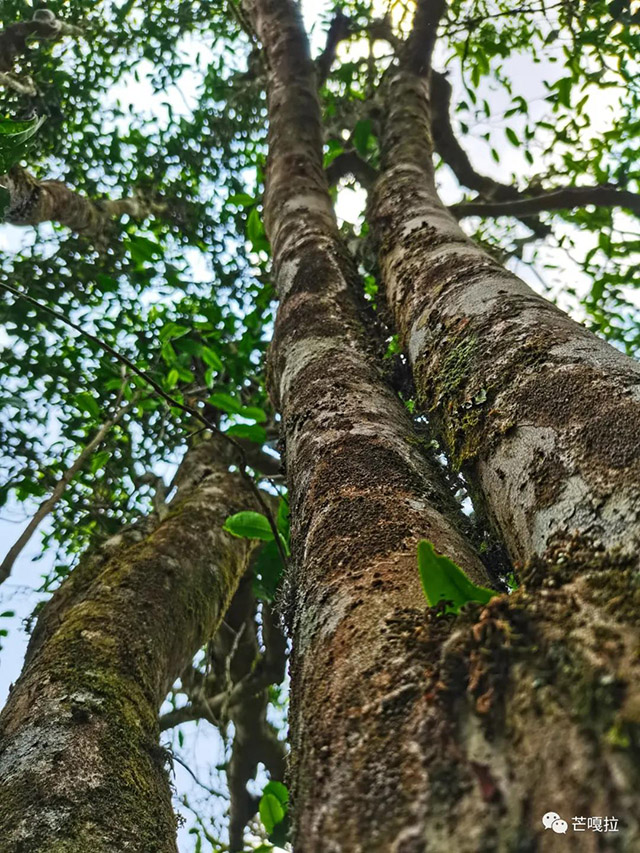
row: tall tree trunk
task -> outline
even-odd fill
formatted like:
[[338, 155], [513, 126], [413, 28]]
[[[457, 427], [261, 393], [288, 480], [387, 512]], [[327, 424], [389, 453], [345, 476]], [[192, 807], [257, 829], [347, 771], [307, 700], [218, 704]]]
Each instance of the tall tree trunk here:
[[514, 560], [524, 562], [570, 540], [576, 531], [612, 553], [620, 549], [638, 565], [640, 528], [640, 366], [586, 330], [536, 293], [468, 238], [437, 196], [432, 158], [430, 95], [428, 81], [429, 15], [435, 4], [423, 2], [403, 60], [389, 75], [386, 94], [386, 120], [383, 137], [383, 170], [373, 195], [371, 210], [388, 302], [413, 368], [418, 396], [451, 459], [476, 484]]
[[280, 304], [270, 359], [272, 392], [282, 413], [287, 472], [291, 497], [293, 560], [289, 603], [293, 633], [291, 708], [291, 776], [297, 851], [390, 851], [401, 837], [413, 833], [425, 786], [424, 755], [419, 739], [424, 709], [420, 662], [401, 652], [404, 633], [417, 630], [415, 615], [425, 607], [416, 566], [416, 544], [424, 536], [482, 581], [482, 565], [451, 521], [456, 511], [435, 464], [428, 463], [417, 443], [404, 407], [382, 380], [375, 361], [375, 348], [366, 330], [366, 308], [356, 295], [361, 289], [356, 270], [342, 245], [323, 173], [321, 124], [314, 69], [297, 7], [293, 0], [260, 0], [245, 4], [267, 55], [270, 134], [265, 221], [272, 248], [274, 277]]
[[[388, 74], [383, 171], [372, 198], [372, 213], [388, 300], [412, 363], [419, 396], [450, 455], [478, 486], [513, 556], [526, 565], [520, 590], [459, 615], [435, 646], [417, 641], [431, 698], [423, 719], [429, 756], [420, 842], [403, 849], [437, 851], [640, 850], [640, 740], [638, 536], [640, 527], [639, 366], [593, 336], [533, 292], [465, 236], [438, 198], [433, 174], [427, 68], [435, 30], [432, 3], [422, 1], [402, 63]], [[619, 832], [572, 834], [572, 819], [585, 816], [616, 817]], [[568, 822], [572, 841], [543, 828], [542, 815], [555, 810]]]
[[237, 475], [228, 472], [227, 447], [217, 438], [198, 443], [186, 456], [176, 480], [178, 491], [163, 521], [148, 519], [108, 541], [98, 552], [86, 557], [48, 602], [38, 619], [23, 671], [0, 717], [0, 844], [3, 853], [116, 853], [176, 853], [176, 824], [172, 809], [166, 755], [158, 744], [158, 708], [170, 687], [201, 645], [213, 634], [246, 567], [252, 545], [221, 530], [228, 514], [254, 507], [253, 494]]

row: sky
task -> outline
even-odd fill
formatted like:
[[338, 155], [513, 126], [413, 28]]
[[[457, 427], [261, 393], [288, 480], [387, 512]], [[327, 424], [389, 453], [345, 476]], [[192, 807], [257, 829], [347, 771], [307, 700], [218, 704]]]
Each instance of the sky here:
[[[4, 701], [10, 684], [18, 678], [28, 638], [22, 625], [42, 596], [36, 591], [51, 567], [51, 555], [35, 561], [40, 555], [40, 533], [36, 533], [16, 564], [12, 578], [0, 588], [0, 612], [9, 608], [16, 611], [15, 618], [5, 621], [10, 633], [0, 654], [0, 706]], [[156, 95], [142, 73], [139, 81], [129, 80], [112, 94], [125, 105], [131, 104], [135, 110], [146, 109], [152, 115], [163, 116], [162, 101], [168, 100], [176, 113], [187, 114], [194, 104], [199, 73], [189, 71], [172, 91]], [[220, 779], [209, 770], [223, 759], [223, 748], [220, 739], [206, 723], [184, 726], [192, 772], [209, 787], [219, 787]], [[485, 128], [478, 125], [464, 142], [477, 169], [499, 180], [509, 181], [511, 170], [526, 172], [530, 169], [519, 152], [513, 149], [506, 140], [501, 143], [502, 164], [496, 164], [491, 156], [489, 145], [479, 136]], [[520, 57], [510, 61], [508, 69], [529, 102], [533, 119], [548, 110], [547, 91], [542, 81], [557, 72], [549, 65], [535, 65], [529, 60]], [[0, 512], [0, 552], [5, 552], [18, 537], [34, 507], [9, 505]], [[209, 799], [215, 814], [220, 815], [225, 801], [204, 793], [181, 764], [175, 764], [174, 784], [179, 798], [186, 796], [194, 803]], [[362, 214], [366, 200], [363, 190], [344, 189], [338, 195], [337, 212], [341, 219], [355, 223]], [[554, 277], [558, 282], [569, 277], [586, 292], [590, 284], [562, 251], [547, 249], [542, 258], [560, 265]], [[318, 53], [325, 40], [319, 21], [328, 3], [306, 0], [304, 7], [305, 19], [311, 32], [314, 54]], [[603, 92], [590, 102], [592, 131], [610, 121], [613, 95]], [[25, 230], [0, 225], [0, 252], [16, 252], [24, 239], [33, 239]], [[515, 262], [514, 269], [535, 289], [541, 292], [540, 275], [547, 275], [540, 264], [532, 266]], [[458, 201], [460, 191], [455, 180], [446, 168], [439, 175], [441, 193], [446, 202]], [[192, 824], [188, 809], [181, 807], [187, 822], [179, 834], [181, 853], [193, 853], [195, 840], [188, 830]], [[186, 57], [192, 59], [199, 50], [205, 62], [207, 55], [201, 45], [187, 41], [184, 47]], [[496, 111], [508, 105], [506, 93], [490, 92]], [[590, 245], [591, 237], [583, 237], [574, 230], [572, 235], [578, 244], [578, 253]], [[463, 90], [459, 76], [451, 76], [455, 96], [461, 96]], [[551, 291], [558, 296], [560, 286], [551, 280]], [[560, 298], [561, 307], [569, 308], [569, 300]], [[484, 81], [480, 86], [488, 91], [490, 84]], [[0, 328], [0, 344], [4, 333]]]

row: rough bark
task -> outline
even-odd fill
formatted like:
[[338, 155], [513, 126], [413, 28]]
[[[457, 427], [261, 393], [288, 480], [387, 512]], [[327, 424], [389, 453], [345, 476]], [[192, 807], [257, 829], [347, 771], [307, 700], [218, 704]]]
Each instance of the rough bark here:
[[397, 649], [393, 627], [407, 609], [424, 607], [416, 566], [416, 542], [426, 537], [478, 579], [483, 567], [449, 519], [455, 512], [436, 465], [427, 462], [398, 397], [383, 383], [375, 361], [375, 348], [367, 332], [367, 311], [356, 295], [361, 288], [356, 271], [341, 242], [322, 167], [322, 136], [314, 70], [296, 5], [290, 0], [262, 0], [245, 4], [265, 50], [267, 63], [270, 147], [264, 208], [266, 229], [272, 245], [273, 275], [280, 303], [270, 358], [271, 386], [282, 417], [291, 510], [293, 563], [288, 607], [293, 633], [290, 782], [293, 797], [296, 851], [398, 851], [423, 818], [424, 756], [415, 737], [422, 711], [420, 673]]
[[158, 709], [168, 690], [200, 646], [213, 634], [247, 565], [251, 544], [221, 531], [227, 515], [255, 506], [252, 493], [237, 476], [228, 472], [223, 442], [208, 439], [189, 452], [177, 478], [178, 493], [160, 524], [149, 519], [114, 538], [78, 566], [42, 610], [29, 647], [25, 667], [0, 717], [0, 834], [2, 853], [115, 853], [176, 853], [175, 830], [167, 768], [168, 756], [158, 743]]
[[387, 95], [388, 110], [383, 143], [385, 168], [376, 186], [371, 212], [388, 301], [412, 364], [419, 397], [450, 456], [477, 485], [514, 559], [523, 563], [576, 531], [602, 543], [609, 553], [619, 548], [637, 558], [640, 528], [640, 366], [591, 334], [533, 291], [467, 238], [437, 196], [433, 172], [428, 78], [404, 64], [389, 76]]
[[[411, 360], [419, 396], [451, 457], [477, 485], [513, 556], [524, 564], [519, 591], [493, 600], [486, 608], [469, 607], [458, 617], [439, 618], [430, 610], [421, 634], [405, 623], [397, 632], [399, 643], [414, 650], [424, 685], [421, 747], [425, 756], [424, 821], [405, 851], [480, 853], [491, 851], [633, 850], [640, 846], [639, 824], [640, 692], [638, 686], [638, 650], [640, 646], [638, 566], [638, 367], [538, 296], [468, 240], [436, 195], [433, 173], [427, 74], [406, 62], [389, 75], [383, 171], [374, 193], [372, 212], [389, 303]], [[618, 818], [618, 833], [573, 833], [573, 817], [606, 816]], [[569, 823], [569, 837], [545, 831], [540, 818], [548, 811], [556, 811]]]

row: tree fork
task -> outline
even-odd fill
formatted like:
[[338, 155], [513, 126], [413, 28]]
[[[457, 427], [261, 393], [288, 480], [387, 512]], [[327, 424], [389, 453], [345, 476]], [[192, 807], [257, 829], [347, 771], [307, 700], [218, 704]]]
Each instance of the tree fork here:
[[256, 506], [253, 494], [240, 476], [228, 472], [227, 446], [219, 437], [202, 441], [187, 453], [175, 482], [179, 490], [161, 523], [148, 519], [106, 542], [96, 553], [87, 555], [42, 610], [32, 637], [23, 673], [13, 688], [0, 718], [0, 835], [3, 852], [56, 853], [111, 853], [122, 850], [144, 853], [176, 853], [175, 824], [166, 765], [169, 757], [159, 745], [158, 709], [168, 690], [201, 645], [213, 634], [247, 565], [252, 545], [221, 530], [227, 515]]

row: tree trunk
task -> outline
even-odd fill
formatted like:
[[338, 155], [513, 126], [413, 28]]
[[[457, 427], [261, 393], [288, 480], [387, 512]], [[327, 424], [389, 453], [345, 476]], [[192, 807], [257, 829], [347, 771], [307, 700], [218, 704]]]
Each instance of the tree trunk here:
[[177, 477], [178, 492], [160, 523], [148, 519], [108, 541], [98, 552], [87, 556], [55, 593], [38, 618], [23, 671], [0, 717], [0, 843], [3, 853], [116, 853], [176, 853], [175, 826], [167, 768], [169, 755], [159, 746], [157, 712], [169, 688], [202, 644], [213, 634], [245, 569], [252, 545], [221, 531], [226, 516], [255, 506], [252, 492], [236, 474], [228, 473], [227, 448], [220, 439], [204, 440], [187, 454]]
[[[416, 38], [428, 43], [428, 33], [414, 31], [402, 66], [389, 73], [383, 171], [372, 198], [372, 213], [389, 305], [411, 359], [419, 396], [451, 457], [478, 486], [513, 556], [525, 564], [520, 590], [493, 600], [485, 608], [469, 607], [447, 627], [430, 612], [426, 620], [431, 629], [405, 638], [423, 665], [423, 744], [427, 781], [415, 844], [388, 848], [406, 851], [583, 851], [640, 849], [640, 684], [640, 590], [637, 582], [639, 515], [638, 367], [532, 292], [468, 239], [437, 197], [431, 157], [429, 91], [425, 68], [415, 64]], [[573, 818], [616, 817], [618, 832], [573, 834]], [[573, 844], [542, 825], [543, 815], [553, 810], [568, 822]]]
[[425, 606], [416, 565], [416, 546], [425, 537], [485, 584], [479, 560], [451, 521], [456, 511], [436, 464], [426, 461], [402, 404], [382, 380], [375, 362], [375, 346], [367, 331], [367, 316], [356, 269], [341, 243], [322, 168], [322, 136], [314, 70], [298, 11], [292, 0], [259, 0], [246, 6], [267, 55], [270, 132], [265, 221], [272, 248], [274, 277], [280, 304], [270, 359], [272, 393], [282, 414], [291, 508], [293, 562], [288, 607], [293, 634], [290, 778], [294, 809], [295, 851], [388, 851], [415, 831], [426, 781], [423, 752], [418, 741], [424, 709], [421, 663], [401, 651], [405, 634], [418, 629], [415, 617]]
[[418, 397], [451, 459], [476, 485], [514, 560], [522, 563], [570, 541], [576, 532], [613, 554], [620, 549], [637, 564], [640, 532], [640, 366], [586, 330], [533, 291], [467, 237], [437, 196], [433, 169], [428, 78], [406, 61], [390, 75], [386, 92], [387, 111], [383, 142], [384, 169], [373, 194], [371, 212], [388, 302], [413, 368]]

